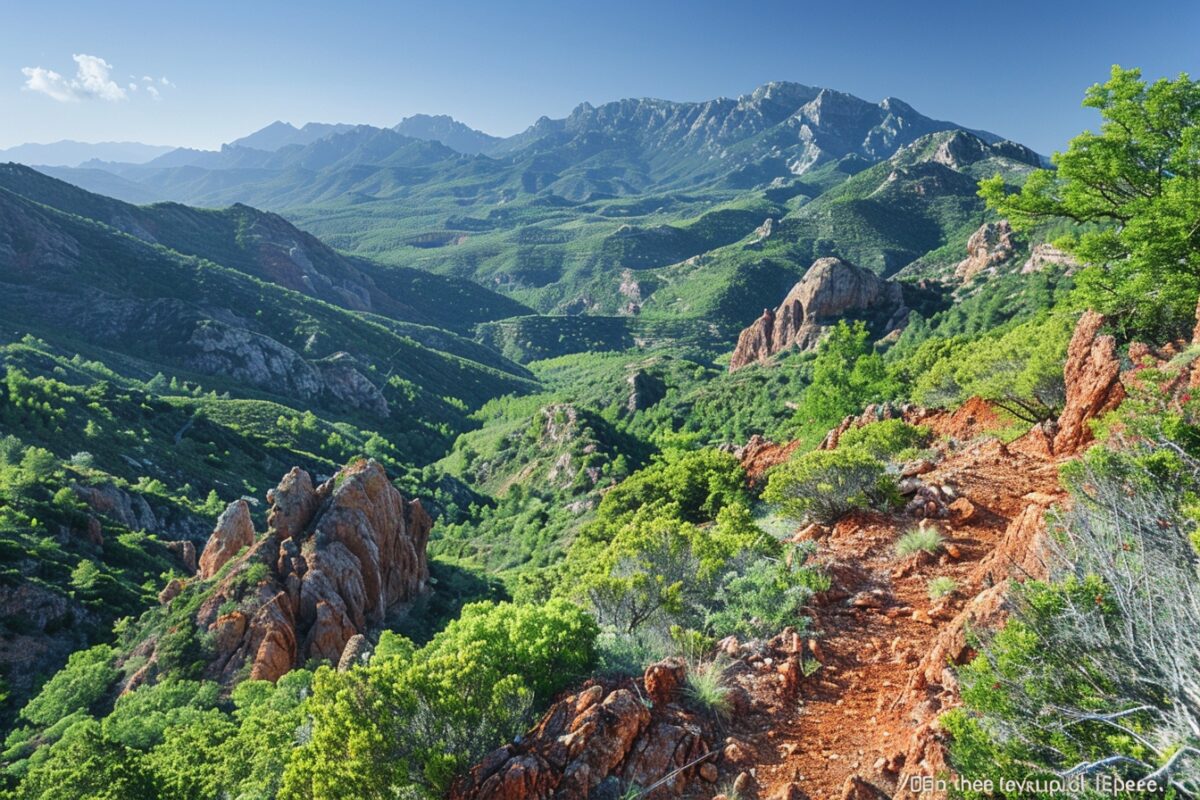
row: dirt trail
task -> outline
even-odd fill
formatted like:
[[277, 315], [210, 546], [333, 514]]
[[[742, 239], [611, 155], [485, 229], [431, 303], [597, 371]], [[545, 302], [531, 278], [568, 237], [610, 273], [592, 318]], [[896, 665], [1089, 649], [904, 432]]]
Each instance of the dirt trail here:
[[[766, 732], [760, 718], [734, 726], [734, 736], [754, 747], [755, 781], [759, 798], [875, 798], [873, 786], [896, 798], [909, 796], [902, 785], [913, 774], [933, 774], [944, 767], [944, 754], [930, 723], [957, 699], [952, 674], [943, 670], [946, 658], [965, 658], [962, 618], [997, 614], [1007, 574], [1038, 568], [1028, 563], [1030, 535], [1036, 535], [1044, 509], [1060, 498], [1054, 462], [1023, 440], [1006, 447], [994, 439], [980, 439], [971, 445], [948, 451], [934, 470], [920, 477], [927, 486], [946, 486], [957, 499], [944, 518], [927, 521], [945, 536], [941, 556], [899, 561], [894, 552], [896, 540], [920, 521], [908, 516], [858, 515], [842, 520], [818, 544], [817, 560], [826, 565], [834, 580], [831, 590], [813, 610], [820, 670], [801, 681], [797, 699], [780, 703]], [[929, 599], [928, 582], [935, 577], [950, 577], [958, 586], [953, 595], [942, 602]]]

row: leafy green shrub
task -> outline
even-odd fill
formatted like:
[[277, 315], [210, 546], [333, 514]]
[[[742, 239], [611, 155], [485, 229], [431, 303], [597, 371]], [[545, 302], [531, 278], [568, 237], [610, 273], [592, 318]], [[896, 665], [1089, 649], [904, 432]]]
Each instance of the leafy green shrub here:
[[898, 496], [894, 480], [888, 475], [884, 464], [863, 449], [840, 448], [833, 450], [816, 450], [794, 458], [772, 471], [763, 494], [765, 500], [779, 505], [784, 512], [795, 518], [830, 524], [854, 509], [883, 508], [896, 504]]
[[915, 528], [905, 533], [896, 543], [895, 550], [897, 558], [904, 558], [919, 552], [935, 554], [941, 549], [943, 541], [941, 533], [933, 527]]
[[104, 697], [119, 675], [112, 663], [115, 652], [111, 646], [98, 645], [86, 650], [79, 651], [71, 655], [66, 666], [47, 682], [40, 691], [22, 710], [20, 716], [35, 725], [49, 726], [76, 711], [89, 709]]
[[106, 738], [140, 750], [147, 750], [162, 741], [165, 730], [170, 726], [184, 725], [199, 716], [203, 710], [216, 707], [219, 688], [215, 683], [189, 681], [167, 680], [156, 684], [142, 686], [118, 699], [112, 712], [103, 721], [103, 731]]
[[712, 595], [704, 627], [713, 637], [722, 638], [729, 635], [751, 638], [771, 636], [788, 626], [802, 627], [805, 621], [799, 611], [815, 593], [829, 589], [829, 576], [805, 564], [815, 548], [810, 542], [793, 548], [784, 558], [761, 556], [724, 574]]
[[281, 798], [407, 796], [440, 797], [458, 773], [528, 725], [532, 708], [578, 677], [594, 664], [596, 626], [584, 611], [565, 601], [552, 601], [542, 606], [474, 604], [464, 607], [463, 615], [419, 650], [395, 638], [366, 665], [341, 673], [325, 667], [316, 672], [309, 709], [312, 735], [294, 753], [284, 773]]
[[750, 504], [744, 473], [737, 459], [731, 454], [713, 449], [704, 449], [696, 451], [669, 453], [661, 460], [637, 472], [605, 494], [598, 510], [599, 518], [615, 519], [649, 505], [673, 503], [677, 506], [679, 517], [685, 521], [696, 522], [714, 519], [721, 509], [733, 503]]
[[1200, 171], [1195, 154], [1195, 135], [1200, 126], [1200, 84], [1185, 73], [1173, 81], [1164, 78], [1148, 84], [1137, 70], [1113, 66], [1109, 81], [1088, 88], [1083, 104], [1100, 112], [1100, 132], [1087, 131], [1072, 139], [1066, 151], [1053, 154], [1054, 169], [1034, 171], [1017, 194], [1008, 194], [1004, 178], [998, 175], [981, 183], [980, 192], [991, 207], [1020, 227], [1042, 224], [1047, 220], [1067, 220], [1078, 226], [1059, 242], [1087, 266], [1078, 276], [1078, 306], [1095, 308], [1118, 319], [1126, 332], [1144, 334], [1149, 341], [1167, 341], [1192, 328], [1195, 300], [1200, 287], [1196, 268], [1200, 261], [1200, 246], [1195, 235], [1194, 221], [1200, 214]]
[[880, 354], [876, 352], [865, 323], [841, 320], [824, 338], [812, 363], [811, 380], [802, 395], [793, 419], [795, 437], [809, 444], [817, 443], [828, 429], [850, 414], [858, 413], [866, 404], [892, 399], [899, 394], [899, 385], [890, 375]]
[[864, 426], [850, 429], [841, 435], [838, 442], [838, 448], [860, 448], [877, 459], [893, 461], [904, 461], [916, 456], [918, 449], [926, 445], [931, 437], [928, 427], [911, 425], [900, 419], [886, 419]]
[[957, 582], [953, 579], [947, 576], [939, 576], [929, 581], [927, 585], [927, 591], [930, 599], [936, 601], [952, 595], [958, 588]]
[[1054, 313], [969, 341], [957, 340], [949, 347], [944, 340], [930, 340], [922, 344], [907, 360], [919, 363], [921, 368], [901, 362], [894, 369], [913, 373], [912, 400], [927, 405], [949, 405], [962, 402], [974, 394], [989, 400], [1025, 422], [1037, 422], [1057, 416], [1065, 399], [1062, 365], [1074, 325], [1074, 316], [1064, 313]]

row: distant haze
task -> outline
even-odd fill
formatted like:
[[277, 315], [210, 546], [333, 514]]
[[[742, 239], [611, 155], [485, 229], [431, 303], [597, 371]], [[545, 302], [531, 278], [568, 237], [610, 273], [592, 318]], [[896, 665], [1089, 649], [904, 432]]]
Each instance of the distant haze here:
[[31, 165], [62, 166], [79, 166], [90, 160], [138, 164], [145, 163], [172, 150], [173, 146], [150, 145], [137, 142], [113, 142], [87, 143], [69, 140], [45, 144], [27, 143], [0, 151], [0, 163], [9, 161]]

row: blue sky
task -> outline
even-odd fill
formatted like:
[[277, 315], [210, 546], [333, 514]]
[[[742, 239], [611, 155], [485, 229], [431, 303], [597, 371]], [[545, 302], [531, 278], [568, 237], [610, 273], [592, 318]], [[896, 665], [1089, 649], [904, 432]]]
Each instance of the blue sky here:
[[1200, 3], [1190, 2], [819, 2], [571, 2], [317, 2], [260, 0], [184, 2], [5, 2], [0, 5], [0, 147], [68, 138], [214, 147], [278, 119], [393, 124], [411, 113], [447, 113], [493, 134], [513, 134], [543, 115], [564, 117], [579, 101], [602, 102], [629, 96], [690, 100], [742, 94], [769, 80], [789, 80], [841, 89], [871, 100], [898, 96], [925, 114], [996, 132], [1049, 153], [1095, 119], [1078, 105], [1085, 86], [1104, 79], [1112, 63], [1142, 67], [1148, 77], [1200, 72]]

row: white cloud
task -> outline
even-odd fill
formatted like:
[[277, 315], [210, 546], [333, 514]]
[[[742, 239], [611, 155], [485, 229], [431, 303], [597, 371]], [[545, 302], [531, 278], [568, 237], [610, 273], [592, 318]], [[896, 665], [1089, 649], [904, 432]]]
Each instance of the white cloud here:
[[[135, 76], [129, 75], [135, 80], [123, 87], [111, 77], [112, 65], [100, 57], [84, 54], [75, 54], [76, 72], [74, 77], [68, 78], [53, 70], [38, 66], [22, 68], [21, 72], [25, 77], [24, 89], [43, 94], [59, 102], [74, 102], [91, 99], [97, 99], [112, 102], [125, 100], [139, 89]], [[162, 87], [176, 87], [165, 77], [155, 78], [145, 74], [141, 79], [149, 96], [160, 100]]]

